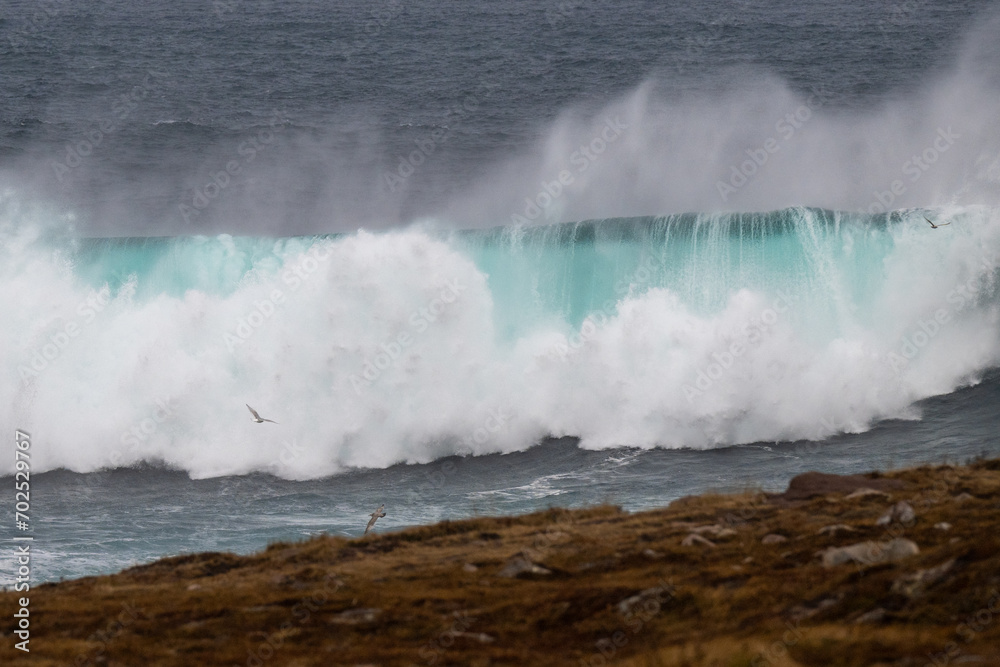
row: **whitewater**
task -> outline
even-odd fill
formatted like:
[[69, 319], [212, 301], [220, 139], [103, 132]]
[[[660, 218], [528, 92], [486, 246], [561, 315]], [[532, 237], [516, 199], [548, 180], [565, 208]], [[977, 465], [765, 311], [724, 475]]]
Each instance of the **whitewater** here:
[[[1000, 359], [997, 280], [1000, 266], [1000, 228], [995, 207], [964, 207], [871, 215], [796, 207], [762, 214], [695, 214], [456, 232], [417, 227], [396, 231], [293, 238], [215, 236], [99, 239], [60, 237], [23, 216], [0, 244], [2, 289], [24, 305], [7, 314], [0, 338], [8, 377], [20, 378], [0, 388], [4, 423], [35, 424], [35, 473], [61, 468], [82, 472], [149, 463], [187, 472], [193, 479], [264, 471], [285, 479], [321, 478], [352, 468], [428, 462], [444, 456], [519, 451], [547, 437], [576, 436], [582, 448], [704, 448], [759, 442], [821, 440], [839, 433], [861, 433], [880, 420], [918, 418], [914, 402], [976, 384]], [[263, 428], [247, 419], [245, 402], [281, 423]], [[923, 215], [950, 225], [932, 230]], [[4, 460], [0, 472], [12, 473], [13, 461]], [[7, 216], [19, 214], [8, 199]]]

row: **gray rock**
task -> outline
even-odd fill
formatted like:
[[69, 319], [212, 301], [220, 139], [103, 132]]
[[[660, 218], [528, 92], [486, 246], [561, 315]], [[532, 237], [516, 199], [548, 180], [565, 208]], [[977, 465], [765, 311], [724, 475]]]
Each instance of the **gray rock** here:
[[934, 528], [938, 530], [947, 531], [952, 528], [952, 524], [945, 522], [940, 522], [936, 524], [935, 523]]
[[710, 525], [705, 525], [694, 527], [690, 529], [692, 533], [700, 535], [708, 534], [718, 539], [724, 539], [736, 536], [738, 532], [730, 528], [725, 527], [719, 524], [714, 524]]
[[926, 589], [944, 578], [953, 567], [956, 559], [951, 559], [932, 568], [920, 570], [913, 573], [906, 574], [896, 579], [891, 588], [892, 592], [905, 594], [910, 597], [915, 597], [923, 593]]
[[884, 526], [889, 525], [894, 522], [905, 524], [909, 524], [915, 521], [916, 515], [912, 507], [906, 501], [899, 501], [876, 521], [876, 526]]
[[532, 562], [520, 556], [512, 558], [499, 572], [497, 576], [507, 578], [515, 578], [523, 574], [541, 575], [550, 575], [551, 571]]
[[843, 532], [856, 532], [856, 529], [848, 525], [842, 524], [833, 524], [835, 525], [830, 525], [820, 528], [817, 534], [829, 534], [830, 536], [834, 536], [838, 533]]
[[709, 540], [696, 533], [691, 533], [681, 541], [681, 546], [701, 546], [714, 548], [716, 545]]
[[903, 538], [897, 538], [884, 543], [868, 542], [859, 543], [844, 547], [831, 547], [818, 553], [822, 560], [823, 567], [833, 567], [847, 563], [854, 562], [865, 565], [872, 565], [887, 562], [894, 562], [919, 553], [919, 547], [911, 541]]
[[879, 623], [883, 621], [886, 614], [886, 610], [880, 607], [879, 607], [863, 614], [854, 620], [855, 624]]
[[674, 593], [675, 589], [670, 583], [665, 585], [646, 589], [619, 602], [617, 606], [619, 612], [623, 615], [627, 616], [638, 608], [643, 608], [647, 601], [654, 600], [658, 606], [668, 601]]
[[474, 640], [484, 644], [494, 642], [495, 638], [484, 633], [456, 632], [451, 631], [449, 634], [457, 638], [466, 638]]
[[781, 543], [786, 542], [788, 538], [782, 535], [772, 533], [764, 536], [761, 541], [762, 544], [767, 545], [772, 545]]
[[383, 610], [376, 608], [356, 608], [344, 611], [334, 616], [328, 620], [329, 623], [340, 625], [353, 625], [374, 622], [376, 618]]
[[867, 487], [862, 487], [845, 496], [845, 500], [848, 500], [875, 496], [887, 499], [891, 497], [888, 493]]

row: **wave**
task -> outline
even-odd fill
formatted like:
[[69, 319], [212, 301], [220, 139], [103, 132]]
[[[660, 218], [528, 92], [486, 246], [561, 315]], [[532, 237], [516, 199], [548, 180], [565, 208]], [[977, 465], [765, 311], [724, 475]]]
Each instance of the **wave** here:
[[[13, 380], [0, 386], [0, 417], [7, 426], [32, 432], [34, 472], [62, 468], [83, 472], [147, 462], [181, 469], [198, 478], [266, 471], [290, 479], [318, 478], [352, 467], [383, 467], [399, 462], [425, 462], [447, 455], [515, 451], [548, 436], [578, 435], [584, 448], [708, 447], [764, 441], [822, 439], [839, 432], [861, 432], [883, 418], [918, 418], [915, 401], [977, 382], [999, 359], [1000, 210], [986, 207], [896, 211], [879, 215], [799, 208], [752, 214], [694, 214], [457, 232], [418, 227], [390, 232], [283, 238], [233, 236], [84, 239], [52, 232], [55, 227], [8, 195], [0, 203], [0, 291], [5, 318], [0, 330], [3, 371]], [[280, 424], [252, 424], [244, 402]], [[923, 215], [950, 225], [931, 230]]]

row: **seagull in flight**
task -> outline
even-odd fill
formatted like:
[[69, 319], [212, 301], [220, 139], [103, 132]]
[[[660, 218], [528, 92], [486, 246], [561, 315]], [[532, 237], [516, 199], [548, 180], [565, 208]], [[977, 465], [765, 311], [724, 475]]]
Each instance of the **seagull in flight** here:
[[256, 410], [255, 410], [247, 404], [246, 405], [252, 415], [252, 419], [255, 423], [259, 423], [268, 422], [278, 424], [274, 420], [262, 418], [259, 415]]
[[923, 216], [926, 221], [930, 224], [932, 228], [936, 229], [941, 226], [946, 226], [952, 224], [950, 223], [951, 222], [947, 223], [936, 224], [930, 220], [925, 216]]
[[371, 530], [378, 518], [385, 517], [386, 513], [383, 511], [384, 507], [384, 503], [379, 506], [379, 507], [375, 512], [369, 515], [371, 518], [367, 525], [366, 529], [364, 534], [366, 534]]

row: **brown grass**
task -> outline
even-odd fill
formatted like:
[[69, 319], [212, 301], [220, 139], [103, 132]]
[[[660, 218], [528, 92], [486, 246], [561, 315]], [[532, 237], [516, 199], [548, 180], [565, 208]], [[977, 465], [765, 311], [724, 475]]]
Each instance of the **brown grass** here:
[[[469, 519], [350, 540], [325, 536], [298, 543], [278, 543], [251, 557], [212, 553], [174, 557], [112, 575], [39, 586], [31, 591], [31, 655], [14, 650], [10, 616], [22, 594], [0, 593], [5, 619], [0, 664], [67, 665], [450, 665], [720, 665], [886, 665], [973, 664], [1000, 665], [1000, 461], [987, 461], [964, 467], [927, 467], [882, 474], [905, 484], [888, 499], [877, 496], [848, 500], [839, 492], [797, 502], [775, 501], [760, 494], [710, 495], [682, 499], [663, 509], [627, 515], [614, 507], [547, 511], [525, 516]], [[897, 534], [919, 544], [920, 554], [895, 564], [823, 568], [814, 554], [823, 548], [897, 536], [874, 523], [897, 500], [907, 500], [917, 512], [917, 521]], [[953, 559], [956, 563], [943, 578], [912, 595], [892, 591], [894, 580]], [[717, 547], [680, 546], [693, 527], [710, 524], [732, 528], [736, 535], [712, 539]], [[519, 554], [551, 571], [509, 579], [496, 576], [500, 569]], [[857, 532], [819, 536], [819, 527], [846, 523]], [[647, 595], [625, 616], [618, 603], [643, 592]], [[857, 618], [876, 609], [884, 610], [882, 620], [857, 624]], [[760, 539], [771, 532], [787, 537], [785, 542], [765, 546]], [[948, 532], [933, 528], [943, 520], [954, 526]], [[961, 503], [954, 498], [963, 492], [973, 496]]]

